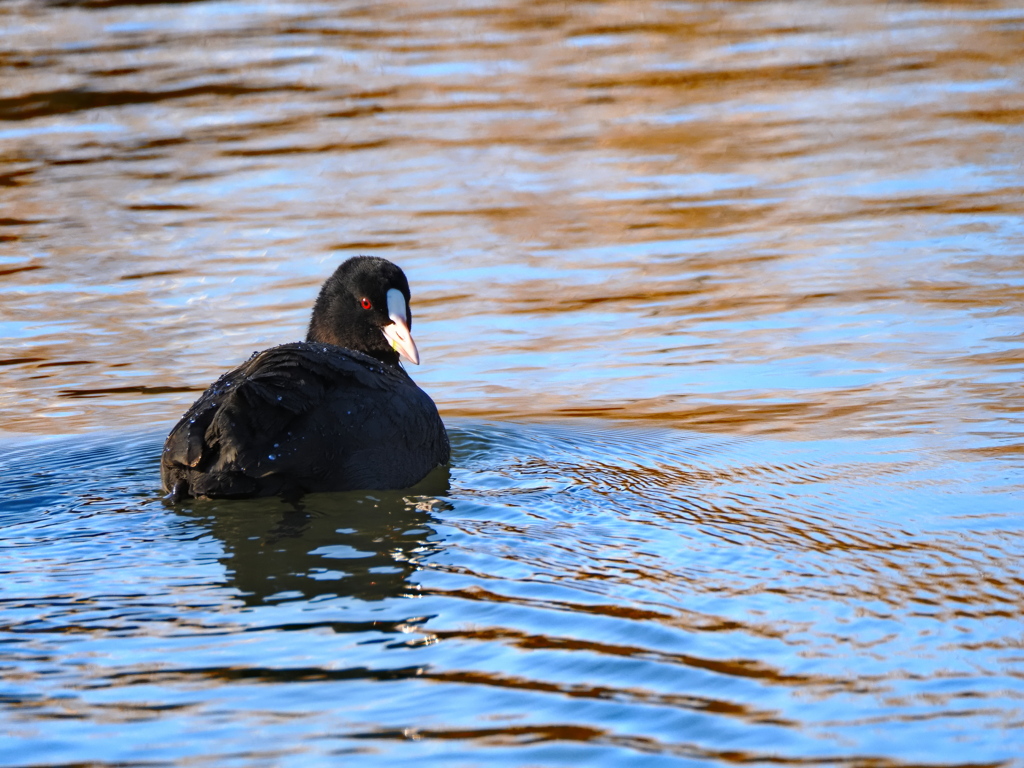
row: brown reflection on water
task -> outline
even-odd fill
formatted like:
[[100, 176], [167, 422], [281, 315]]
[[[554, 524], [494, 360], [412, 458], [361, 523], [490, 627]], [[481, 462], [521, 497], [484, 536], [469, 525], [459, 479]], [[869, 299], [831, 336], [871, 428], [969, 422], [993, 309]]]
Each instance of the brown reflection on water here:
[[196, 391], [253, 350], [299, 337], [318, 284], [338, 260], [352, 253], [380, 253], [401, 262], [413, 279], [418, 330], [428, 366], [415, 372], [447, 414], [529, 419], [589, 415], [654, 420], [707, 430], [809, 434], [931, 429], [1016, 414], [1017, 389], [1004, 378], [1020, 372], [1021, 268], [1021, 27], [1012, 3], [864, 3], [833, 7], [772, 3], [649, 7], [638, 17], [634, 4], [523, 3], [444, 10], [414, 3], [257, 5], [252, 13], [212, 4], [7, 3], [0, 11], [9, 42], [1, 65], [16, 75], [0, 98], [0, 217], [4, 379], [0, 411], [6, 430], [49, 433], [174, 419]]

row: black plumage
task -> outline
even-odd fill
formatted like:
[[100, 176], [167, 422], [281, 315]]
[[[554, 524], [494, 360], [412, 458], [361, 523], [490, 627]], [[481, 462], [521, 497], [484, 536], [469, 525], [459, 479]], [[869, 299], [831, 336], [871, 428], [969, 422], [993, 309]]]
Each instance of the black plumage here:
[[322, 287], [313, 312], [306, 341], [281, 345], [257, 354], [213, 384], [182, 417], [165, 442], [161, 465], [162, 487], [175, 497], [240, 497], [299, 494], [317, 491], [402, 488], [411, 486], [449, 459], [448, 436], [432, 399], [416, 385], [399, 364], [399, 353], [418, 363], [418, 354], [410, 333], [409, 285], [400, 269], [382, 258], [356, 257], [343, 263]]

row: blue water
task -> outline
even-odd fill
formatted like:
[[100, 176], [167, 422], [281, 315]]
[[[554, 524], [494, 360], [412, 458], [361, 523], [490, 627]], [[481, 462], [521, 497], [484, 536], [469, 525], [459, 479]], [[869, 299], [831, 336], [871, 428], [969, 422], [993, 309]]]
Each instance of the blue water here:
[[[0, 5], [0, 764], [12, 766], [305, 765], [842, 765], [854, 768], [1024, 765], [1021, 503], [1023, 495], [1024, 217], [1024, 11], [1013, 1], [971, 2], [469, 3], [264, 1], [9, 0]], [[341, 260], [359, 252], [390, 257], [408, 273], [421, 365], [410, 372], [437, 403], [454, 442], [452, 467], [410, 491], [174, 505], [160, 499], [157, 459], [165, 433], [205, 387], [256, 350], [301, 338], [319, 285]]]
[[315, 495], [297, 505], [275, 500], [166, 504], [155, 489], [160, 433], [38, 440], [3, 452], [3, 604], [5, 763], [41, 765], [176, 762], [326, 764], [350, 753], [369, 765], [414, 760], [432, 764], [591, 764], [895, 760], [901, 764], [983, 764], [1010, 761], [1019, 751], [1021, 531], [1018, 496], [982, 465], [969, 479], [949, 477], [944, 458], [900, 440], [802, 445], [584, 422], [568, 427], [461, 422], [452, 427], [454, 456], [449, 489], [425, 496], [390, 492]]

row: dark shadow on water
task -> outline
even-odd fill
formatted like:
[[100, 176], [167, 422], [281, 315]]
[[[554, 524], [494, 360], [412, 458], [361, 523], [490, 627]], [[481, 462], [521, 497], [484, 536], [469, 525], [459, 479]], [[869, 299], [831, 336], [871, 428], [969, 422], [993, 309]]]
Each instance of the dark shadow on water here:
[[307, 495], [294, 502], [278, 498], [191, 501], [172, 506], [177, 515], [193, 520], [223, 543], [224, 554], [220, 559], [229, 572], [229, 581], [248, 605], [335, 596], [374, 601], [413, 594], [417, 587], [410, 579], [424, 560], [440, 549], [433, 526], [435, 512], [445, 509], [450, 470], [441, 467], [414, 488], [395, 491], [366, 491]]
[[73, 526], [84, 516], [148, 510], [169, 521], [175, 518], [187, 524], [189, 538], [211, 535], [223, 545], [217, 558], [228, 571], [227, 586], [236, 587], [247, 606], [333, 596], [375, 601], [416, 593], [417, 585], [410, 580], [422, 561], [439, 550], [434, 522], [449, 507], [450, 468], [440, 468], [411, 489], [313, 494], [291, 501], [277, 498], [167, 502], [159, 488], [159, 455], [165, 431], [161, 430], [47, 438], [8, 438], [0, 441], [0, 529], [43, 522]]

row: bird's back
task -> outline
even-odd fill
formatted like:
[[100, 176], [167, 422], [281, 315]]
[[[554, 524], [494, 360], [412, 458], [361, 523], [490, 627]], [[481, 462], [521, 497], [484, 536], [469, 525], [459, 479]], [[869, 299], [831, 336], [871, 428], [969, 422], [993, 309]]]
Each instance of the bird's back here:
[[241, 497], [342, 490], [402, 488], [415, 484], [435, 467], [449, 462], [448, 438], [434, 403], [399, 366], [390, 366], [364, 354], [328, 344], [305, 342], [281, 345], [258, 354], [214, 383], [184, 415], [166, 439], [161, 466], [163, 488], [179, 497]]

